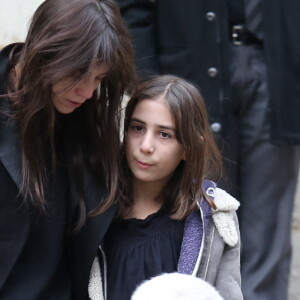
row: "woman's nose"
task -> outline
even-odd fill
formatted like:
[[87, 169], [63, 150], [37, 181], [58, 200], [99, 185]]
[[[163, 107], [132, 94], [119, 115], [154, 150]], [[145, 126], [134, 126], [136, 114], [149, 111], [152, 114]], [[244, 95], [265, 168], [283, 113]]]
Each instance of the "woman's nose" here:
[[86, 100], [86, 99], [90, 99], [93, 95], [94, 92], [97, 87], [91, 80], [83, 79], [81, 81], [77, 83], [75, 88], [76, 94], [82, 97]]

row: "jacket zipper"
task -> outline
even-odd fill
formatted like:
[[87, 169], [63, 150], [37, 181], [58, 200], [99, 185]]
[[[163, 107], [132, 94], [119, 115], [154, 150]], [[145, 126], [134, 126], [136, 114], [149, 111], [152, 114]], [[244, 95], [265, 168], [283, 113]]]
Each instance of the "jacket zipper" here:
[[210, 262], [212, 250], [212, 247], [215, 235], [215, 227], [213, 227], [213, 230], [211, 239], [209, 247], [209, 257], [208, 257], [206, 266], [203, 279], [206, 280], [208, 269], [209, 264]]
[[205, 226], [204, 222], [204, 218], [203, 211], [198, 201], [197, 204], [199, 208], [202, 222], [203, 226], [202, 238], [201, 243], [200, 250], [197, 259], [194, 269], [192, 273], [192, 276], [196, 276], [199, 268], [202, 257], [204, 247], [205, 235], [205, 230], [204, 226]]

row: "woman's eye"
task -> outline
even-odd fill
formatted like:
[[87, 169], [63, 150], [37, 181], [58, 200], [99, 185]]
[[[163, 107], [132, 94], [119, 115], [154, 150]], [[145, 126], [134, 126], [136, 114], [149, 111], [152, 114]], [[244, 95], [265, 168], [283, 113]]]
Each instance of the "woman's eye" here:
[[82, 73], [78, 71], [74, 72], [76, 73], [73, 73], [71, 77], [75, 80], [81, 80], [83, 77]]
[[163, 138], [171, 138], [171, 135], [165, 132], [160, 132], [160, 136]]

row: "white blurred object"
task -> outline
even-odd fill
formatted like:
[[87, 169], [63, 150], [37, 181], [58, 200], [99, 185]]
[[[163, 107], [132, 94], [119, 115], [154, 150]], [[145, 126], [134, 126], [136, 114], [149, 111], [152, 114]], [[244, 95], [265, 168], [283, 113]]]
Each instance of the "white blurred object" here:
[[176, 273], [169, 273], [167, 274], [162, 274], [144, 282], [139, 286], [137, 288], [133, 294], [131, 300], [198, 300], [224, 300], [212, 285], [199, 278], [184, 274]]
[[0, 0], [0, 48], [10, 43], [15, 42], [21, 42], [25, 39], [31, 18], [34, 12], [37, 8], [44, 0]]

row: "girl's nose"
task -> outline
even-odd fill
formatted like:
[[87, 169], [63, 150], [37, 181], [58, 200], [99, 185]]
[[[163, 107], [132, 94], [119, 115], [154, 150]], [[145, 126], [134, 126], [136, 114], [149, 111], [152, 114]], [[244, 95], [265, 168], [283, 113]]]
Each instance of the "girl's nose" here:
[[145, 135], [140, 145], [140, 150], [144, 153], [148, 154], [152, 154], [154, 151], [154, 143], [153, 139], [149, 135]]

